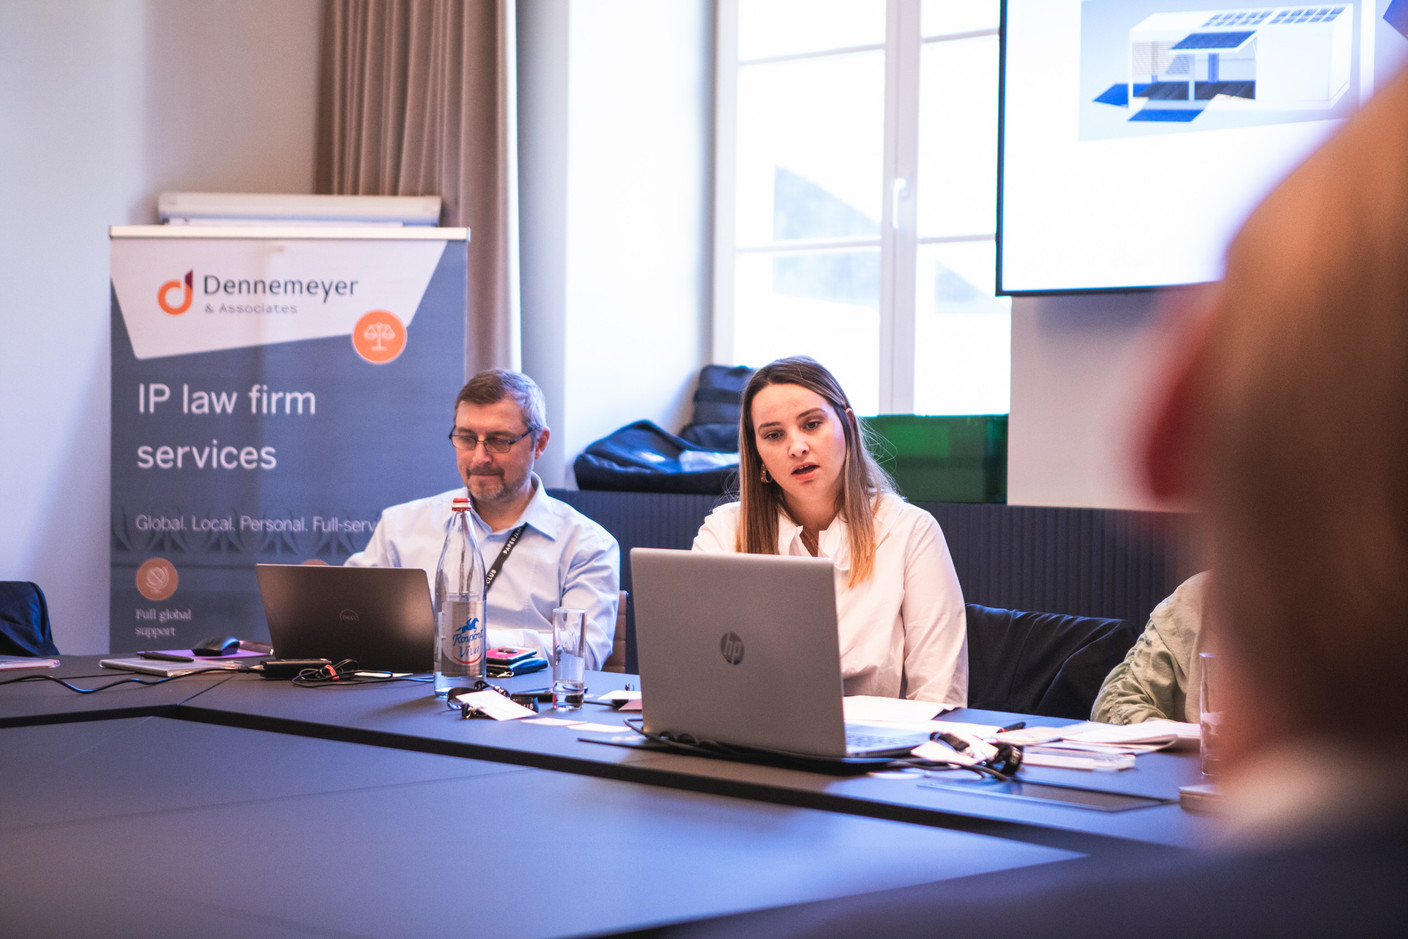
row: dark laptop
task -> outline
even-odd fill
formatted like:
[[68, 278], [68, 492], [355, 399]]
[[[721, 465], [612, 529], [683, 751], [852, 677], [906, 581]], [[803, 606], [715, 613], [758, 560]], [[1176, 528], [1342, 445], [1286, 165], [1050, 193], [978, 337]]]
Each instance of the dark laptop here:
[[256, 573], [275, 656], [283, 658], [327, 658], [335, 662], [345, 659], [355, 660], [361, 669], [422, 673], [433, 669], [434, 618], [427, 574], [420, 568], [364, 568], [321, 565], [257, 564]]
[[646, 733], [785, 755], [832, 759], [885, 757], [905, 754], [928, 739], [925, 733], [877, 725], [845, 724], [833, 567], [830, 559], [634, 548], [631, 552], [638, 660], [642, 683], [643, 727]]

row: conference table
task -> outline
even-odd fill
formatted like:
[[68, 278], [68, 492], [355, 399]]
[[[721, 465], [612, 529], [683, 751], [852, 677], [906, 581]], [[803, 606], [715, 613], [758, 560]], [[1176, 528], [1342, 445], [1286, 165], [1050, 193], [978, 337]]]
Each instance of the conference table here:
[[[129, 682], [84, 695], [47, 681], [0, 684], [0, 793], [5, 807], [0, 871], [7, 933], [17, 935], [401, 935], [434, 933], [506, 936], [606, 935], [709, 920], [714, 917], [916, 885], [957, 891], [1006, 882], [1034, 883], [1093, 864], [1156, 864], [1209, 842], [1212, 821], [1178, 806], [1178, 786], [1200, 781], [1197, 754], [1152, 752], [1121, 773], [1024, 767], [1021, 786], [995, 789], [973, 773], [871, 772], [840, 775], [805, 767], [744, 762], [657, 750], [624, 724], [627, 714], [596, 703], [516, 721], [468, 720], [431, 695], [429, 684], [410, 681], [305, 687], [248, 674], [212, 673], [150, 685]], [[97, 667], [98, 656], [67, 656], [49, 673], [89, 689], [125, 676]], [[589, 696], [639, 683], [635, 675], [588, 672]], [[943, 718], [1006, 725], [1020, 715], [963, 709]], [[539, 689], [547, 682], [541, 673], [498, 681], [509, 690]], [[1029, 716], [1032, 725], [1067, 722]]]

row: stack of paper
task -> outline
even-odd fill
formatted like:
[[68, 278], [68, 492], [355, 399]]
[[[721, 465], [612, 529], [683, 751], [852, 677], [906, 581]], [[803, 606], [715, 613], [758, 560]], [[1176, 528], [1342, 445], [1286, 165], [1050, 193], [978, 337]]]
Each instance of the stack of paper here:
[[1152, 720], [1136, 724], [1122, 725], [1087, 722], [1066, 729], [1062, 739], [1069, 741], [1116, 746], [1126, 748], [1132, 751], [1147, 751], [1168, 748], [1177, 748], [1189, 744], [1196, 746], [1200, 740], [1200, 728], [1198, 724], [1165, 720]]
[[37, 668], [50, 668], [57, 667], [60, 663], [58, 658], [46, 658], [26, 656], [0, 655], [0, 670], [32, 669]]

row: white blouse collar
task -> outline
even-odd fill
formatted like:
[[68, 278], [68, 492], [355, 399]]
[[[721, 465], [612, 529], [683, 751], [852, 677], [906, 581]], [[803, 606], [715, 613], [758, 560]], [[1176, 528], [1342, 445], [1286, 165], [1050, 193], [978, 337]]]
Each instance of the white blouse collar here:
[[[839, 515], [819, 534], [818, 543], [819, 554], [832, 560], [837, 570], [848, 571], [850, 566], [850, 542], [848, 525], [843, 517]], [[809, 552], [802, 541], [802, 528], [784, 512], [779, 511], [778, 531], [779, 541], [779, 553], [784, 555], [809, 556]]]

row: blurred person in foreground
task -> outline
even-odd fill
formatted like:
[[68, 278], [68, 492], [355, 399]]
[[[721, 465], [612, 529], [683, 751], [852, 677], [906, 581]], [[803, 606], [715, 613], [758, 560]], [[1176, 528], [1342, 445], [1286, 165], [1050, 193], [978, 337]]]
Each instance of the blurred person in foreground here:
[[1232, 773], [1219, 784], [1225, 835], [1219, 844], [1174, 861], [1119, 865], [1095, 859], [1017, 871], [991, 879], [908, 888], [726, 921], [729, 934], [1158, 935], [1378, 936], [1408, 934], [1408, 594], [1408, 77], [1400, 75], [1258, 206], [1229, 250], [1226, 276], [1173, 360], [1160, 402], [1152, 411], [1144, 458], [1151, 490], [1201, 510], [1213, 572], [1207, 600], [1212, 646], [1236, 655], [1235, 697], [1223, 719]]

